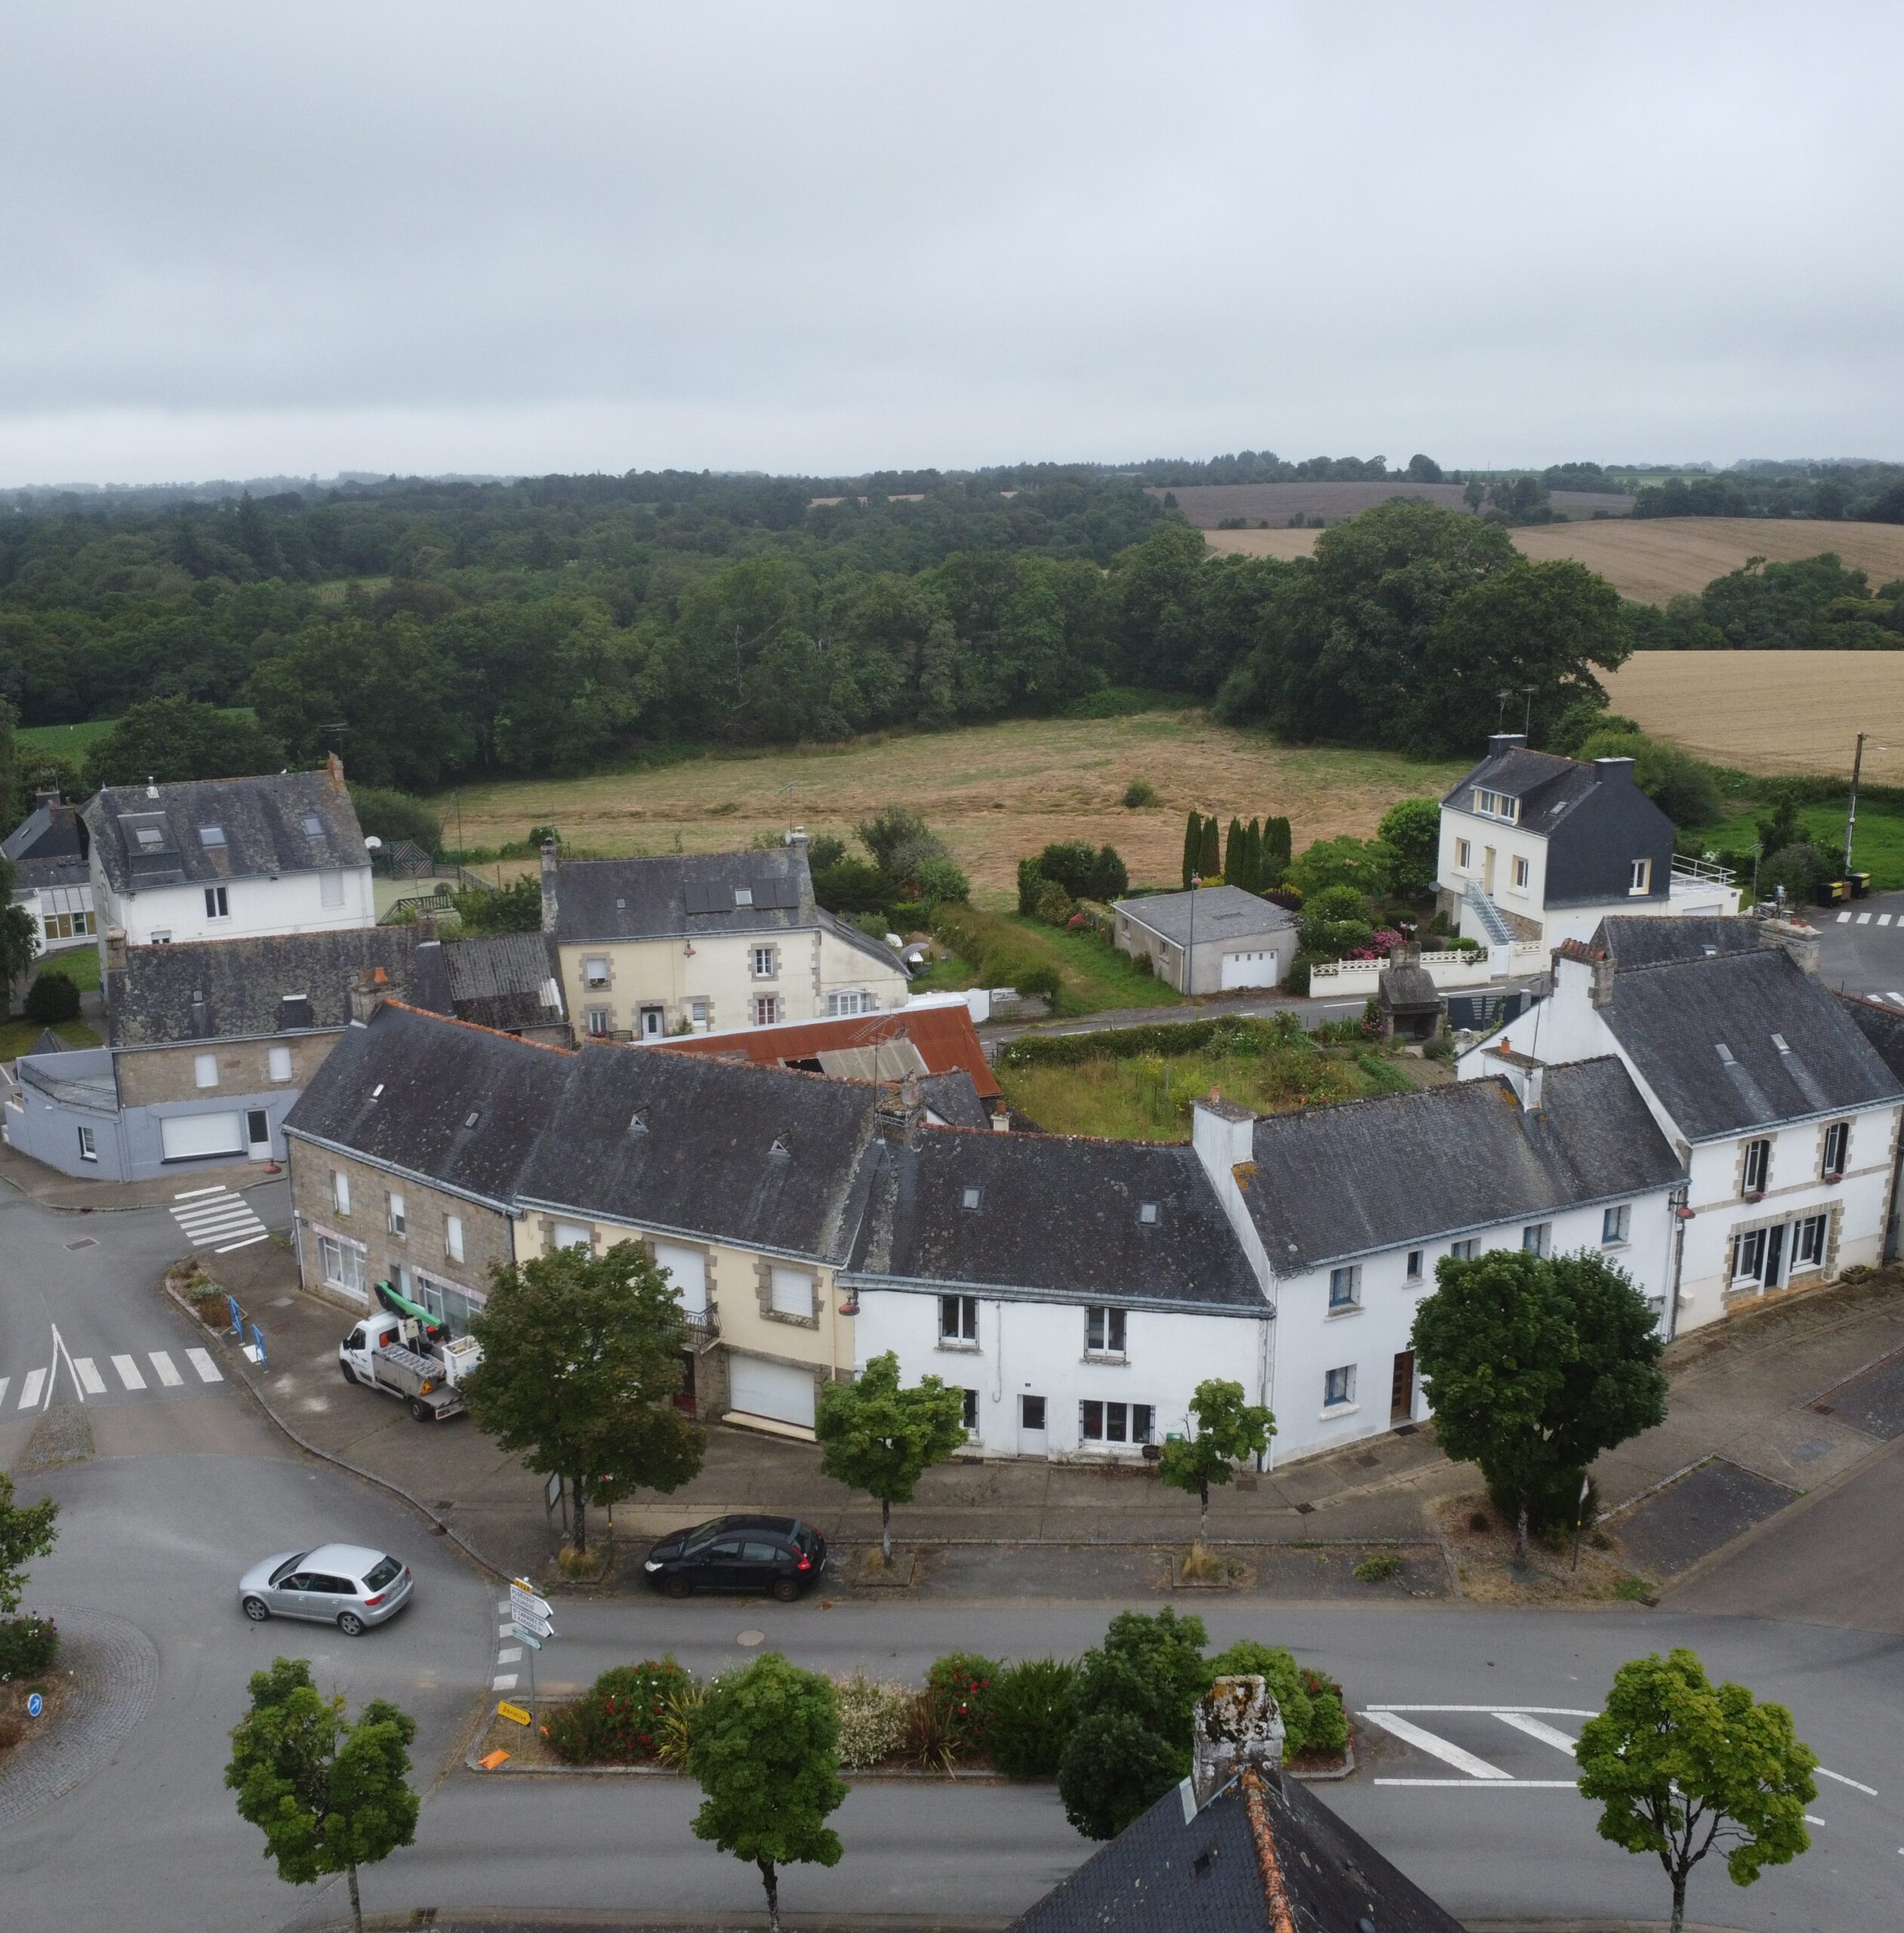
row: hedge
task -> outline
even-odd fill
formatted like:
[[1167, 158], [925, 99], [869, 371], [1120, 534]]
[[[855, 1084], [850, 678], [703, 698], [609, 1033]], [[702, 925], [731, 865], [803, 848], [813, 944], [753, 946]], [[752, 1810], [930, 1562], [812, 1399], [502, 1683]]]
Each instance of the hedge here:
[[1292, 1044], [1305, 1036], [1293, 1015], [1267, 1020], [1230, 1016], [1186, 1022], [1151, 1024], [1083, 1034], [1031, 1036], [1011, 1042], [1000, 1049], [994, 1064], [1009, 1066], [1073, 1066], [1101, 1059], [1118, 1059], [1157, 1056], [1172, 1056], [1195, 1053], [1220, 1041], [1243, 1053]]

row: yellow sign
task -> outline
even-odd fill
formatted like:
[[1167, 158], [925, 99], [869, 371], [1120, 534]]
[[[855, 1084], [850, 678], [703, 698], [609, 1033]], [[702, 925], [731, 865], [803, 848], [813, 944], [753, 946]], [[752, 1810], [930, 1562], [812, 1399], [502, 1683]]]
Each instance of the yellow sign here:
[[499, 1701], [497, 1709], [499, 1716], [526, 1727], [531, 1722], [531, 1713], [522, 1707], [507, 1701]]

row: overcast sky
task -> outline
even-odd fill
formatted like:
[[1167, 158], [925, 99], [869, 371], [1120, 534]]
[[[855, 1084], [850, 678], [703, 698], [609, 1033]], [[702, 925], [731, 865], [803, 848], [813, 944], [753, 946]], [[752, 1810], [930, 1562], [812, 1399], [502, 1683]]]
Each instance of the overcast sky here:
[[518, 5], [62, 3], [10, 13], [0, 75], [0, 485], [374, 470], [512, 472], [704, 466], [807, 472], [1274, 449], [1286, 455], [1429, 452], [1446, 464], [1904, 453], [1903, 9], [1896, 5]]

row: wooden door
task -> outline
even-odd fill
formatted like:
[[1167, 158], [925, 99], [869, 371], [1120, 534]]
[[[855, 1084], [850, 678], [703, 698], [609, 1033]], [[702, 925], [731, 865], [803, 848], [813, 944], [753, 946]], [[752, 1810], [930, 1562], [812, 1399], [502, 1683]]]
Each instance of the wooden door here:
[[1415, 1356], [1412, 1349], [1394, 1355], [1391, 1389], [1391, 1425], [1412, 1420], [1415, 1384]]

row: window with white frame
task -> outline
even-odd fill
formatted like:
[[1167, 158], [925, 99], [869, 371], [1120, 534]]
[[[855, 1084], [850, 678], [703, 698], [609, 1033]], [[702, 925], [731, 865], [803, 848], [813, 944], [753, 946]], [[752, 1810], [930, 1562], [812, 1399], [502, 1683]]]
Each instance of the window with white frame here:
[[1450, 1258], [1458, 1260], [1474, 1259], [1478, 1253], [1478, 1239], [1471, 1238], [1456, 1241], [1450, 1243]]
[[1085, 1399], [1080, 1403], [1080, 1435], [1087, 1443], [1147, 1444], [1154, 1441], [1154, 1405]]
[[1471, 866], [1471, 843], [1468, 839], [1456, 840], [1455, 849], [1456, 863], [1458, 868], [1465, 870]]
[[1767, 1137], [1750, 1140], [1745, 1145], [1742, 1170], [1742, 1192], [1748, 1195], [1762, 1195], [1768, 1185], [1771, 1142]]
[[605, 988], [611, 985], [610, 961], [607, 956], [589, 956], [584, 959], [584, 977], [585, 986], [593, 988]]
[[757, 979], [770, 979], [775, 976], [776, 965], [776, 948], [771, 945], [754, 946], [751, 950], [753, 976]]
[[219, 1084], [218, 1062], [216, 1053], [197, 1053], [194, 1057], [195, 1085], [200, 1089], [215, 1089]]
[[333, 1207], [337, 1214], [348, 1216], [351, 1210], [351, 1194], [350, 1178], [344, 1171], [334, 1170], [332, 1176]]
[[1324, 1408], [1336, 1408], [1353, 1404], [1354, 1394], [1355, 1366], [1351, 1364], [1329, 1369], [1325, 1373]]
[[79, 1156], [82, 1161], [97, 1162], [98, 1159], [95, 1130], [89, 1126], [80, 1125], [77, 1129]]
[[1330, 1272], [1328, 1307], [1332, 1314], [1358, 1306], [1360, 1292], [1360, 1269], [1359, 1265], [1332, 1268]]
[[1126, 1346], [1126, 1312], [1122, 1308], [1110, 1306], [1093, 1306], [1086, 1309], [1086, 1354], [1123, 1358]]
[[325, 870], [319, 873], [320, 905], [326, 908], [340, 908], [344, 902], [344, 874], [339, 870]]
[[389, 1233], [402, 1237], [407, 1233], [406, 1204], [404, 1196], [399, 1192], [390, 1192], [387, 1196], [387, 1225]]
[[773, 1264], [770, 1270], [769, 1307], [774, 1313], [810, 1320], [816, 1315], [815, 1278], [809, 1272], [789, 1266]]
[[1477, 788], [1474, 793], [1474, 809], [1477, 813], [1511, 822], [1517, 822], [1519, 815], [1519, 801], [1517, 798], [1490, 789]]
[[963, 1400], [962, 1422], [966, 1432], [975, 1433], [978, 1427], [978, 1392], [975, 1389], [963, 1389], [961, 1392]]
[[1424, 1279], [1425, 1252], [1417, 1247], [1407, 1252], [1405, 1268], [1405, 1280], [1410, 1284], [1418, 1284]]
[[942, 1343], [975, 1346], [978, 1339], [978, 1299], [976, 1296], [954, 1294], [940, 1296], [939, 1336]]
[[267, 1063], [269, 1078], [274, 1083], [288, 1082], [293, 1077], [292, 1053], [288, 1046], [274, 1045], [267, 1049]]
[[776, 995], [760, 995], [753, 999], [754, 1023], [759, 1027], [777, 1025], [779, 1019], [779, 999]]
[[1523, 1231], [1522, 1250], [1544, 1259], [1551, 1254], [1552, 1228], [1551, 1222], [1543, 1222], [1525, 1225]]
[[691, 1025], [695, 1031], [706, 1031], [710, 1022], [710, 1003], [704, 997], [691, 999], [688, 1003]]
[[587, 1031], [590, 1037], [596, 1039], [607, 1039], [612, 1031], [612, 1011], [608, 1008], [594, 1007], [586, 1010]]
[[1734, 1282], [1764, 1281], [1768, 1258], [1770, 1230], [1762, 1228], [1742, 1232], [1734, 1238], [1733, 1276]]
[[365, 1290], [365, 1272], [363, 1252], [354, 1245], [328, 1236], [320, 1236], [319, 1244], [321, 1272], [326, 1284], [363, 1296]]
[[1525, 890], [1529, 886], [1530, 877], [1530, 862], [1525, 857], [1517, 857], [1513, 859], [1511, 869], [1513, 887], [1517, 890]]
[[1644, 896], [1650, 892], [1651, 862], [1650, 858], [1634, 859], [1631, 864], [1629, 878], [1629, 893], [1634, 896]]
[[1607, 1208], [1603, 1213], [1602, 1246], [1611, 1246], [1625, 1244], [1630, 1238], [1631, 1204], [1622, 1204]]
[[553, 1224], [552, 1239], [553, 1246], [558, 1249], [575, 1247], [587, 1250], [592, 1247], [591, 1230], [586, 1225], [559, 1220]]
[[830, 1017], [844, 1017], [862, 1015], [878, 1010], [877, 1000], [871, 994], [862, 989], [851, 989], [830, 992], [827, 997], [827, 1013]]
[[222, 920], [229, 917], [228, 889], [223, 885], [204, 889], [205, 915], [208, 920]]
[[1850, 1124], [1847, 1121], [1833, 1123], [1825, 1129], [1823, 1141], [1821, 1173], [1822, 1178], [1830, 1181], [1841, 1177], [1847, 1166]]
[[1825, 1258], [1829, 1220], [1829, 1213], [1822, 1213], [1806, 1218], [1795, 1224], [1792, 1233], [1794, 1268], [1822, 1267]]
[[159, 930], [153, 932], [150, 936], [151, 943], [155, 945], [172, 944], [172, 934], [170, 930]]
[[460, 1262], [464, 1259], [464, 1224], [461, 1215], [451, 1213], [446, 1216], [445, 1223], [445, 1251], [447, 1259]]

